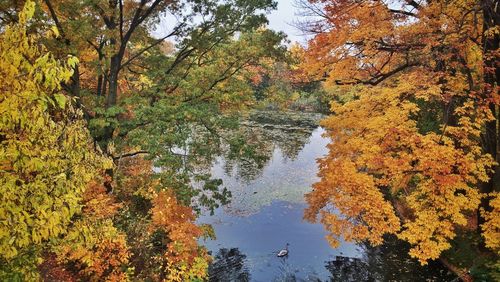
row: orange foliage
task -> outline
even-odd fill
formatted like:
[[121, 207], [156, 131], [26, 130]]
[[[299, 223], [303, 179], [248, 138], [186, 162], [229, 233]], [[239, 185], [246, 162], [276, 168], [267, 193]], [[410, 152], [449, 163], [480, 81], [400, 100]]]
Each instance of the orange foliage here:
[[194, 223], [195, 219], [195, 215], [190, 207], [183, 206], [178, 203], [174, 195], [170, 190], [159, 192], [153, 201], [152, 216], [152, 226], [163, 230], [168, 233], [169, 242], [165, 256], [171, 264], [184, 263], [192, 264], [197, 257], [207, 258], [206, 252], [198, 247], [197, 238], [203, 235], [203, 230]]
[[48, 281], [69, 282], [77, 282], [77, 277], [72, 273], [63, 267], [65, 266], [58, 263], [57, 257], [53, 254], [50, 254], [45, 257], [43, 262], [38, 268], [40, 272], [41, 277], [43, 281]]
[[[89, 185], [83, 196], [84, 203], [83, 212], [86, 216], [95, 219], [101, 219], [112, 218], [118, 211], [122, 205], [119, 203], [117, 203], [112, 194], [108, 193], [106, 188], [101, 181], [101, 184], [94, 179]], [[109, 176], [104, 176], [104, 183], [109, 183], [111, 180]]]
[[247, 69], [251, 75], [250, 77], [250, 81], [252, 84], [252, 85], [256, 86], [262, 83], [263, 79], [263, 76], [266, 74], [267, 70], [261, 66], [249, 66]]
[[127, 277], [127, 273], [122, 270], [123, 266], [127, 265], [130, 255], [126, 240], [126, 236], [116, 229], [111, 220], [117, 213], [121, 206], [107, 190], [104, 184], [109, 184], [110, 178], [104, 175], [102, 179], [92, 181], [85, 192], [83, 199], [83, 217], [79, 220], [75, 222], [73, 227], [69, 231], [63, 244], [57, 248], [57, 255], [59, 262], [62, 266], [68, 263], [72, 264], [77, 272], [75, 275], [81, 279], [88, 279], [91, 281], [124, 281]]
[[159, 276], [149, 277], [154, 280], [182, 281], [205, 278], [208, 265], [209, 257], [205, 249], [199, 246], [197, 239], [205, 233], [204, 229], [195, 224], [196, 216], [191, 207], [185, 206], [178, 202], [173, 191], [169, 189], [157, 192], [161, 187], [159, 181], [153, 177], [152, 162], [136, 156], [119, 161], [121, 177], [116, 192], [123, 201], [131, 201], [127, 197], [134, 195], [141, 197], [152, 202], [151, 219], [148, 230], [143, 231], [148, 238], [158, 230], [164, 231], [166, 235], [162, 239], [165, 248], [161, 257], [150, 257], [157, 264], [162, 266]]
[[[491, 156], [483, 151], [481, 141], [484, 125], [495, 119], [490, 109], [498, 100], [498, 92], [485, 89], [481, 37], [484, 30], [474, 11], [479, 9], [477, 0], [419, 2], [407, 1], [396, 1], [390, 5], [380, 1], [320, 1], [310, 0], [311, 4], [324, 13], [324, 20], [310, 26], [318, 33], [309, 43], [303, 67], [312, 77], [325, 78], [328, 86], [352, 91], [352, 85], [359, 85], [353, 97], [336, 97], [344, 103], [332, 103], [333, 115], [322, 122], [332, 142], [329, 146], [329, 154], [319, 162], [321, 179], [307, 196], [308, 206], [305, 217], [314, 222], [318, 215], [331, 233], [330, 238], [332, 245], [337, 245], [339, 235], [349, 240], [367, 240], [375, 245], [382, 243], [384, 234], [396, 234], [411, 244], [410, 255], [423, 263], [439, 257], [442, 252], [450, 247], [450, 240], [455, 237], [457, 228], [467, 226], [469, 216], [476, 211], [483, 196], [477, 187], [483, 182], [487, 182], [495, 163]], [[404, 215], [395, 213], [394, 202], [404, 206]]]
[[66, 253], [67, 257], [64, 259], [75, 262], [76, 267], [80, 270], [78, 274], [82, 278], [90, 279], [90, 281], [122, 281], [127, 280], [127, 274], [122, 271], [121, 267], [127, 264], [130, 255], [126, 247], [125, 235], [120, 235], [112, 239], [104, 237], [91, 249], [83, 248], [77, 248]]

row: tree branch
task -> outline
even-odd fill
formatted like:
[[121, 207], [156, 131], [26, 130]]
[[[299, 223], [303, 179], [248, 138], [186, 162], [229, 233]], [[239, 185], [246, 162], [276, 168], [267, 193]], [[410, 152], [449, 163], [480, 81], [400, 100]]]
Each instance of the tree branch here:
[[414, 17], [417, 18], [417, 15], [414, 13], [408, 11], [400, 10], [393, 9], [389, 9], [390, 12], [398, 14], [401, 14]]
[[140, 56], [147, 51], [157, 45], [164, 41], [166, 39], [172, 36], [176, 35], [179, 30], [185, 24], [183, 24], [179, 26], [173, 31], [169, 34], [159, 39], [154, 42], [149, 46], [145, 48], [144, 48], [135, 54], [131, 56], [128, 60], [121, 65], [120, 68], [121, 69], [128, 65], [129, 64], [135, 59]]
[[335, 83], [338, 85], [354, 85], [359, 84], [370, 85], [375, 86], [382, 82], [388, 78], [406, 69], [412, 67], [420, 65], [417, 63], [407, 63], [396, 68], [389, 72], [378, 75], [367, 80], [354, 79], [354, 81], [348, 81], [348, 82], [340, 80], [336, 80]]
[[149, 154], [149, 152], [147, 151], [141, 150], [139, 151], [128, 153], [123, 154], [119, 156], [115, 156], [114, 155], [113, 160], [119, 160], [123, 158], [133, 157], [137, 155], [144, 154]]
[[66, 45], [69, 45], [70, 41], [66, 37], [65, 32], [59, 20], [50, 0], [44, 0], [44, 1], [48, 8], [50, 13], [51, 17], [53, 20], [60, 33], [61, 37], [63, 38]]
[[120, 18], [119, 21], [120, 36], [120, 40], [123, 40], [123, 24], [124, 20], [123, 19], [123, 4], [122, 0], [119, 0], [119, 14]]

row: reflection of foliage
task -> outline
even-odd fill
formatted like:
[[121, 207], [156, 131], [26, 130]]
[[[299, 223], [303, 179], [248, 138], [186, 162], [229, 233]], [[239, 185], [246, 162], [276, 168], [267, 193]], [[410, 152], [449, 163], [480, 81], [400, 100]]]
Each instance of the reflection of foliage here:
[[234, 168], [239, 177], [247, 182], [256, 179], [261, 173], [264, 166], [268, 163], [276, 149], [280, 150], [286, 159], [293, 160], [296, 158], [307, 142], [313, 130], [317, 127], [320, 116], [315, 114], [307, 114], [295, 112], [281, 112], [259, 111], [253, 113], [243, 124], [241, 131], [247, 145], [254, 147], [254, 154], [250, 154], [239, 158], [226, 158], [226, 172], [230, 173]]
[[280, 282], [293, 282], [297, 281], [297, 278], [294, 270], [287, 260], [288, 256], [283, 257], [279, 258], [280, 262], [280, 263], [279, 267], [278, 265], [279, 275], [273, 279], [273, 281]]
[[386, 238], [385, 244], [378, 247], [373, 247], [368, 244], [365, 244], [364, 258], [354, 258], [337, 256], [335, 260], [327, 262], [325, 266], [331, 273], [331, 281], [353, 282], [356, 281], [413, 281], [417, 278], [422, 281], [450, 281], [457, 277], [451, 273], [444, 270], [444, 267], [437, 262], [431, 261], [428, 266], [423, 267], [415, 260], [410, 258], [408, 254], [409, 244], [401, 241], [392, 236]]
[[351, 258], [347, 257], [337, 256], [335, 260], [327, 262], [325, 267], [332, 273], [331, 280], [332, 281], [375, 281], [372, 276], [368, 269], [367, 265], [361, 260], [356, 258]]
[[210, 265], [209, 270], [209, 281], [250, 281], [250, 275], [247, 268], [243, 265], [247, 255], [242, 254], [237, 248], [233, 248], [229, 250], [225, 248], [219, 250], [217, 254], [214, 258], [214, 262]]

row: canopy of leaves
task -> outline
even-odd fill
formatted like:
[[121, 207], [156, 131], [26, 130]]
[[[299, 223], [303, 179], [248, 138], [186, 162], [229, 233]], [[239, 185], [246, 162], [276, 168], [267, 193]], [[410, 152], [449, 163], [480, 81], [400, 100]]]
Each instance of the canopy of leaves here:
[[[331, 233], [331, 242], [335, 245], [339, 236], [354, 240], [367, 240], [374, 244], [382, 243], [384, 234], [395, 234], [412, 245], [410, 255], [425, 263], [429, 260], [438, 258], [442, 252], [450, 247], [450, 241], [457, 235], [457, 228], [464, 227], [488, 192], [482, 193], [484, 183], [488, 183], [495, 166], [496, 148], [488, 149], [488, 130], [496, 135], [495, 108], [499, 100], [496, 82], [486, 81], [485, 77], [493, 70], [484, 63], [492, 56], [498, 58], [498, 51], [484, 52], [483, 43], [496, 38], [481, 20], [491, 6], [474, 1], [433, 1], [429, 2], [409, 1], [316, 1], [303, 2], [308, 13], [316, 16], [317, 21], [310, 22], [304, 27], [315, 35], [310, 42], [304, 58], [304, 68], [311, 76], [324, 80], [327, 87], [336, 89], [340, 95], [332, 105], [333, 115], [323, 122], [332, 140], [329, 155], [319, 161], [321, 179], [307, 197], [310, 206], [306, 212], [306, 218], [315, 221], [318, 215]], [[493, 122], [493, 129], [484, 127]]]
[[[48, 259], [40, 267], [44, 279], [123, 280], [132, 276], [155, 279], [202, 279], [206, 274], [208, 258], [195, 239], [206, 232], [194, 224], [195, 216], [190, 207], [196, 197], [199, 205], [216, 206], [227, 201], [228, 191], [219, 191], [220, 180], [215, 180], [198, 168], [210, 163], [217, 153], [224, 151], [235, 155], [251, 153], [239, 136], [231, 136], [227, 130], [237, 128], [237, 114], [253, 104], [252, 88], [248, 83], [252, 67], [265, 57], [279, 57], [284, 50], [280, 43], [284, 36], [260, 27], [266, 20], [263, 13], [276, 6], [274, 2], [267, 0], [243, 1], [55, 1], [47, 0], [36, 3], [26, 2], [6, 2], [0, 7], [1, 23], [9, 24], [1, 31], [1, 102], [0, 160], [2, 191], [0, 209], [0, 246], [3, 277], [27, 279], [28, 275], [35, 275], [42, 257]], [[166, 11], [175, 14], [178, 20], [171, 33], [160, 39], [151, 37], [151, 26], [157, 24]], [[97, 143], [106, 148], [106, 154], [115, 160], [115, 166], [96, 149]], [[177, 43], [170, 46], [162, 41], [174, 36]], [[221, 138], [227, 139], [231, 150], [220, 144]], [[153, 165], [162, 169], [161, 175], [153, 173]], [[161, 217], [165, 211], [175, 217]], [[173, 199], [170, 203], [163, 203], [167, 196]], [[202, 183], [202, 188], [196, 188], [194, 183]]]
[[[35, 7], [34, 2], [27, 2], [19, 17], [18, 23], [7, 26], [0, 35], [0, 124], [0, 198], [0, 277], [6, 277], [33, 267], [39, 255], [41, 243], [65, 234], [73, 216], [81, 211], [80, 200], [87, 184], [100, 170], [111, 167], [111, 160], [105, 158], [94, 149], [81, 112], [72, 106], [72, 102], [61, 90], [61, 84], [68, 81], [78, 60], [72, 56], [65, 62], [57, 61], [39, 42], [41, 35], [28, 35], [25, 27], [33, 15]], [[45, 33], [45, 36], [54, 36], [57, 31]]]

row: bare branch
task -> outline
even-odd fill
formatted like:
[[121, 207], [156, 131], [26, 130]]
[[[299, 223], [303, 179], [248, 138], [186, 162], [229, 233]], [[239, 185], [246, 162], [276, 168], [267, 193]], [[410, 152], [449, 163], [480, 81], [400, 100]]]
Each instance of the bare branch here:
[[121, 154], [123, 155], [113, 157], [113, 160], [119, 160], [125, 158], [132, 157], [143, 154], [149, 154], [149, 152], [147, 151], [142, 150], [138, 151], [129, 153]]
[[144, 48], [135, 54], [131, 56], [128, 60], [121, 65], [120, 68], [121, 69], [128, 65], [130, 63], [135, 59], [140, 56], [144, 53], [162, 42], [166, 39], [172, 36], [177, 35], [182, 26], [186, 25], [185, 24], [181, 24], [169, 34], [155, 41], [149, 46], [145, 48]]
[[352, 81], [347, 81], [337, 80], [334, 82], [338, 85], [354, 85], [359, 84], [370, 85], [375, 86], [394, 75], [411, 67], [417, 66], [420, 64], [415, 62], [416, 63], [408, 63], [400, 66], [386, 73], [382, 73], [367, 80], [355, 79]]

